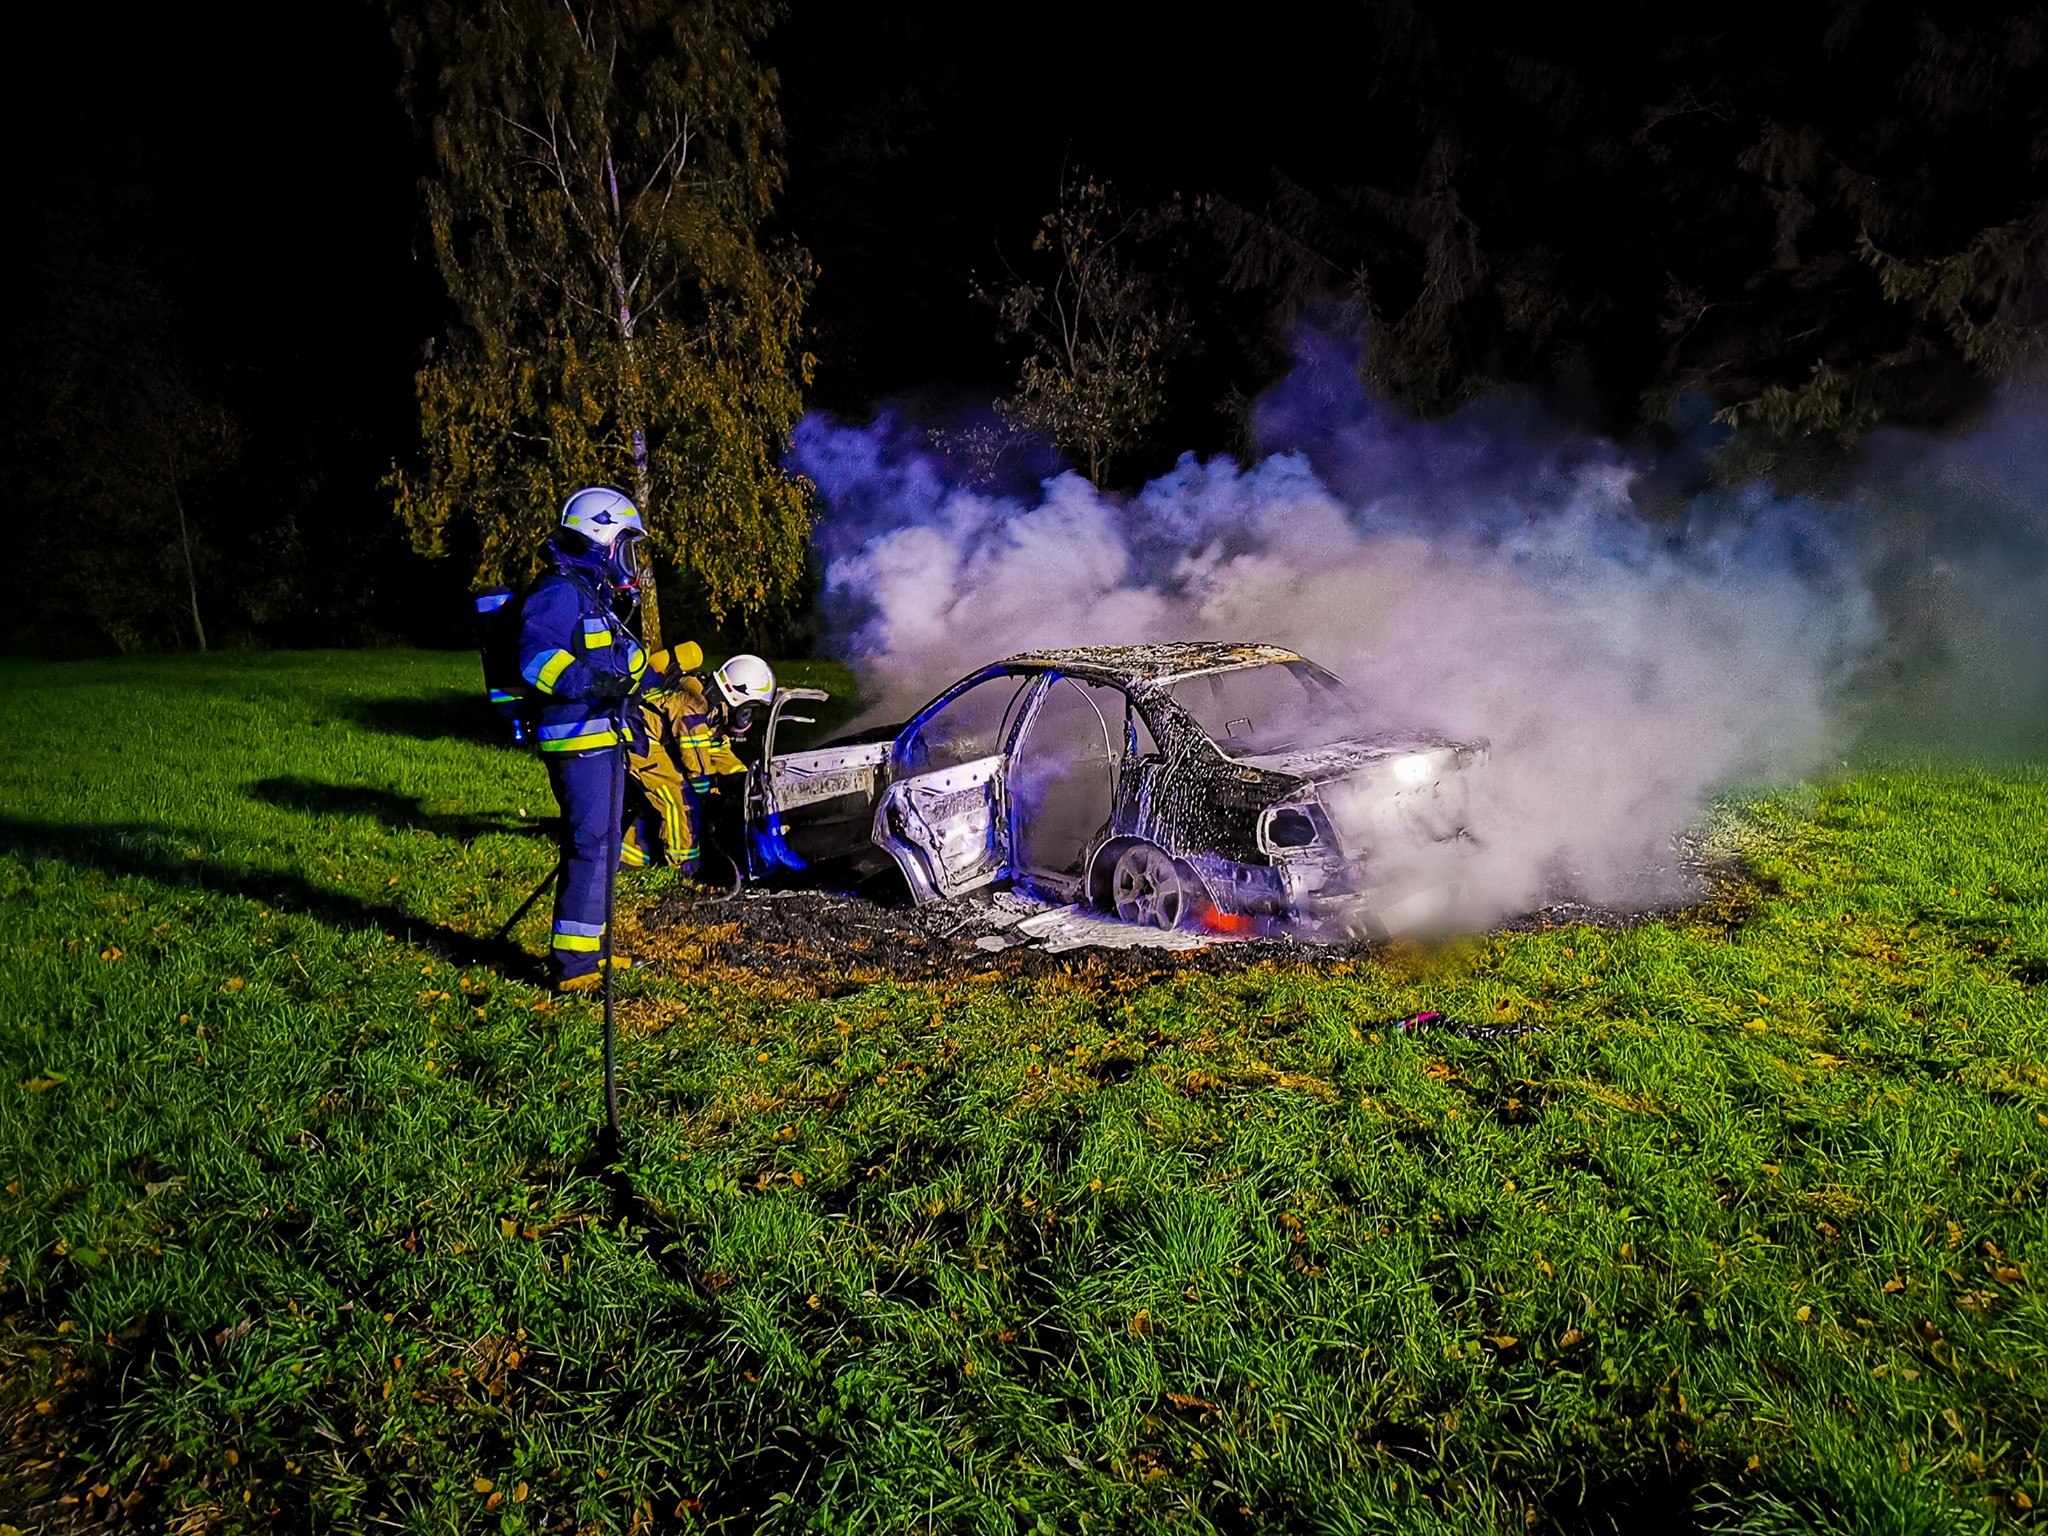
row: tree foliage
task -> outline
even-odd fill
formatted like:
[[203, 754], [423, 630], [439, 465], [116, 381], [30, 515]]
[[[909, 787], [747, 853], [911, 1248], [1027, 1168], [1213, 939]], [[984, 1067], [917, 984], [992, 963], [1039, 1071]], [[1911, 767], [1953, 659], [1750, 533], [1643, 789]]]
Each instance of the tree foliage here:
[[474, 527], [480, 580], [526, 575], [564, 495], [579, 484], [611, 482], [630, 490], [648, 518], [654, 550], [682, 572], [714, 616], [759, 610], [790, 593], [804, 570], [805, 489], [782, 474], [778, 461], [811, 363], [797, 344], [808, 257], [762, 236], [782, 174], [776, 78], [750, 51], [778, 13], [772, 0], [435, 1], [393, 6], [394, 28], [435, 161], [424, 189], [435, 251], [459, 321], [417, 377], [425, 469], [392, 474], [398, 508], [423, 552], [446, 553], [454, 526]]
[[2048, 269], [2048, 24], [2040, 13], [1970, 5], [1910, 12], [1841, 0], [1804, 11], [1752, 6], [1508, 13], [1487, 19], [1401, 0], [1371, 9], [1375, 38], [1350, 171], [1278, 172], [1261, 197], [1216, 200], [1217, 227], [1235, 251], [1234, 283], [1270, 292], [1284, 312], [1336, 288], [1355, 299], [1366, 325], [1369, 382], [1421, 410], [1438, 413], [1504, 383], [1560, 384], [1600, 403], [1616, 428], [1659, 421], [1690, 390], [1710, 395], [1725, 420], [1841, 447], [1878, 420], [1933, 421], [1967, 403], [1976, 382], [2039, 360], [2045, 340], [2038, 300]]
[[1043, 216], [1031, 246], [1038, 270], [981, 293], [996, 308], [1004, 334], [1028, 343], [1015, 392], [998, 403], [1003, 415], [1018, 426], [1044, 434], [1101, 486], [1118, 460], [1127, 458], [1165, 409], [1167, 369], [1190, 331], [1185, 314], [1148, 267], [1133, 258], [1133, 247], [1155, 240], [1181, 216], [1178, 204], [1126, 213], [1104, 183], [1078, 174], [1064, 187], [1059, 208]]

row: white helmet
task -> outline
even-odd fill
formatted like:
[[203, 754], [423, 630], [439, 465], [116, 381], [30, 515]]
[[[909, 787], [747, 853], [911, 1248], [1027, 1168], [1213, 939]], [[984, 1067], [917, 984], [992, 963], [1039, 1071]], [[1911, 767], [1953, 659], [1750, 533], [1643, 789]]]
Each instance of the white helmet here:
[[775, 687], [775, 677], [769, 665], [759, 657], [751, 654], [740, 654], [732, 657], [712, 675], [728, 706], [737, 708], [750, 704], [771, 702]]
[[616, 489], [600, 486], [581, 489], [570, 496], [563, 506], [559, 525], [581, 534], [597, 547], [609, 548], [620, 533], [629, 530], [644, 537], [645, 527], [640, 515], [630, 498]]

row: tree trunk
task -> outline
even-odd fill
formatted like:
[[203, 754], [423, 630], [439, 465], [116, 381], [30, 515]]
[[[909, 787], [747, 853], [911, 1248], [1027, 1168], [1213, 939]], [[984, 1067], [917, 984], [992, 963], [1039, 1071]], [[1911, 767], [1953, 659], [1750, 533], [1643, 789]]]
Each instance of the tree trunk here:
[[170, 495], [177, 513], [181, 547], [188, 587], [188, 594], [198, 650], [202, 653], [208, 652], [208, 645], [200, 611], [187, 517], [175, 475], [168, 480]]
[[[662, 628], [653, 557], [652, 479], [646, 440], [645, 422], [640, 413], [634, 314], [629, 300], [622, 248], [615, 240], [609, 257], [610, 276], [618, 305], [617, 326], [625, 358], [628, 387], [622, 415], [630, 437], [634, 461], [634, 501], [649, 532], [642, 542], [640, 596], [641, 639], [650, 652], [662, 648]], [[615, 218], [619, 216], [616, 176], [607, 153], [606, 170]]]
[[661, 618], [651, 534], [652, 520], [649, 511], [653, 490], [643, 428], [637, 425], [632, 429], [635, 463], [635, 502], [650, 530], [650, 537], [641, 541], [641, 626], [643, 642], [651, 652], [663, 646]]

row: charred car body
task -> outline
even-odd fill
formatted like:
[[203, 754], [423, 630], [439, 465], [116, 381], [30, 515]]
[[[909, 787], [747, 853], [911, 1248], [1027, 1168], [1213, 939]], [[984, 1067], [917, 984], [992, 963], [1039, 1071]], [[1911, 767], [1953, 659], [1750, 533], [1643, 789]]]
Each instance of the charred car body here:
[[1466, 843], [1467, 772], [1485, 761], [1484, 745], [1372, 732], [1357, 699], [1331, 674], [1291, 651], [1259, 644], [1182, 643], [1040, 651], [1015, 656], [965, 676], [906, 722], [797, 752], [775, 749], [787, 702], [825, 695], [797, 689], [776, 697], [748, 792], [754, 874], [843, 858], [892, 861], [919, 901], [941, 900], [1007, 880], [1157, 927], [1339, 935], [1395, 933], [1434, 916], [1458, 896], [1457, 863]]

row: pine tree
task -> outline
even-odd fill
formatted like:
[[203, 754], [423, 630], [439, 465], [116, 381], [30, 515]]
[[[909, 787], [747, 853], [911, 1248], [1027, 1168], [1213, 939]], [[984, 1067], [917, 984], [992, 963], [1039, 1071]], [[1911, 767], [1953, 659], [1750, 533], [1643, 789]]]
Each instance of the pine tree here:
[[[418, 549], [444, 555], [456, 525], [474, 524], [479, 581], [525, 576], [565, 494], [582, 484], [614, 483], [630, 491], [648, 521], [653, 549], [681, 572], [714, 617], [762, 610], [790, 593], [802, 576], [808, 512], [805, 487], [782, 474], [778, 461], [812, 363], [797, 345], [809, 257], [762, 235], [783, 171], [776, 77], [750, 51], [779, 13], [773, 0], [502, 0], [393, 5], [394, 29], [435, 166], [424, 187], [434, 250], [459, 317], [453, 333], [417, 376], [426, 462], [417, 476], [394, 468], [390, 484]], [[661, 621], [649, 571], [644, 624], [657, 644]]]

